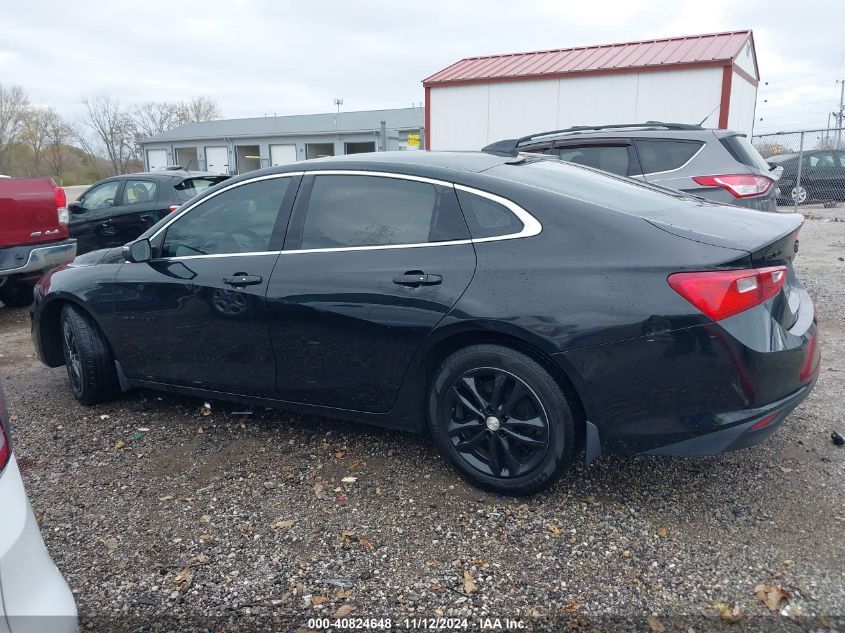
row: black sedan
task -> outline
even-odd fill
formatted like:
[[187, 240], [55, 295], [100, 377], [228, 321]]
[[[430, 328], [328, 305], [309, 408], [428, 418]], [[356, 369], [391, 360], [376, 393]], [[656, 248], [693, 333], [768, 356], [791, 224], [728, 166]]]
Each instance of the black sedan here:
[[472, 484], [509, 494], [527, 494], [551, 485], [584, 448], [588, 463], [603, 453], [702, 455], [753, 445], [769, 435], [813, 388], [820, 363], [814, 306], [792, 270], [802, 217], [725, 207], [540, 155], [416, 152], [372, 154], [312, 161], [246, 174], [214, 187], [122, 249], [87, 254], [45, 276], [37, 286], [31, 326], [39, 358], [50, 367], [66, 365], [73, 394], [84, 404], [96, 404], [136, 386], [310, 412], [414, 431], [429, 429], [444, 457]]
[[106, 179], [93, 185], [81, 194], [78, 199], [67, 206], [70, 212], [69, 235], [77, 240], [77, 252], [81, 254], [97, 249], [120, 246], [136, 238], [165, 216], [206, 189], [229, 177], [205, 172], [189, 172], [174, 166], [162, 171], [127, 174]]
[[[830, 202], [845, 201], [845, 150], [815, 150], [805, 152], [801, 155], [797, 153], [782, 154], [766, 159], [771, 165], [784, 168], [778, 184], [779, 190], [778, 202], [782, 204], [826, 203]], [[798, 185], [799, 161], [801, 165], [801, 179]]]

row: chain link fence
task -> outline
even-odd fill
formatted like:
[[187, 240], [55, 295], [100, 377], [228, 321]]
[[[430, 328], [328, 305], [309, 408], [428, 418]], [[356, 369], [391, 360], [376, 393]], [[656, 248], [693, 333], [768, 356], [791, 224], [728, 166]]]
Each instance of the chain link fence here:
[[753, 145], [770, 164], [782, 168], [782, 173], [777, 185], [779, 189], [778, 204], [793, 206], [797, 210], [800, 205], [819, 204], [829, 208], [845, 201], [845, 128], [832, 128], [756, 135], [752, 140]]

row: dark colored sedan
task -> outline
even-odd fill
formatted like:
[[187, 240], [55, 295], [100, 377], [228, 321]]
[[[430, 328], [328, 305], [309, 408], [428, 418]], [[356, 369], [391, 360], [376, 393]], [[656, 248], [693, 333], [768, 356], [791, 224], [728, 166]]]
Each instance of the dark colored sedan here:
[[818, 373], [819, 351], [813, 304], [792, 270], [801, 215], [764, 213], [717, 205], [544, 156], [409, 152], [325, 159], [249, 173], [214, 187], [123, 249], [88, 254], [42, 278], [32, 310], [33, 337], [40, 359], [50, 367], [66, 365], [72, 391], [82, 403], [95, 404], [136, 386], [317, 413], [415, 431], [429, 428], [442, 454], [467, 480], [485, 489], [512, 494], [532, 493], [552, 484], [584, 448], [588, 463], [602, 453], [702, 455], [753, 445], [769, 435], [810, 392]]
[[78, 199], [67, 206], [70, 212], [69, 232], [77, 241], [77, 252], [81, 254], [97, 249], [120, 246], [136, 238], [165, 216], [206, 189], [229, 177], [205, 172], [189, 172], [177, 167], [176, 169], [123, 175], [100, 181], [81, 194]]
[[[778, 201], [782, 204], [793, 204], [838, 202], [845, 201], [845, 150], [815, 150], [804, 152], [803, 157], [797, 153], [783, 154], [766, 159], [770, 164], [784, 169], [779, 182], [779, 192]], [[801, 181], [798, 185], [799, 159], [801, 163]]]

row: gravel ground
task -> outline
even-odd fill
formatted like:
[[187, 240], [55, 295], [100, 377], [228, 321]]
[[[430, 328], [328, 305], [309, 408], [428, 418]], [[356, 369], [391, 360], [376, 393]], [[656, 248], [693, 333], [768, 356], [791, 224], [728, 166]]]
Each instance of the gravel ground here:
[[[713, 458], [605, 457], [589, 468], [577, 467], [551, 491], [526, 499], [500, 498], [468, 487], [440, 460], [428, 438], [263, 409], [243, 416], [240, 407], [138, 390], [109, 405], [86, 409], [71, 398], [64, 369], [47, 369], [37, 362], [29, 339], [27, 311], [0, 308], [0, 378], [5, 384], [13, 421], [15, 450], [49, 550], [77, 597], [83, 631], [307, 631], [311, 617], [391, 618], [394, 628], [432, 628], [423, 618], [462, 618], [473, 631], [506, 617], [527, 629], [588, 631], [845, 630], [845, 450], [831, 443], [831, 430], [845, 430], [845, 209], [809, 210], [795, 267], [815, 300], [823, 335], [823, 364], [817, 389], [768, 442], [752, 449]], [[789, 595], [771, 611], [754, 593], [761, 583], [777, 604], [778, 586]], [[742, 616], [733, 625], [719, 618], [719, 604]]]

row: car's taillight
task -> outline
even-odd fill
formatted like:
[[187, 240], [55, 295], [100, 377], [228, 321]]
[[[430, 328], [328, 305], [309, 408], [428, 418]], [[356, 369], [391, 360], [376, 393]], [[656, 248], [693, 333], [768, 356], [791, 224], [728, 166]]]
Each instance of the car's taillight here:
[[181, 205], [170, 205], [168, 208], [168, 212], [171, 213], [175, 212], [180, 206]]
[[764, 302], [776, 295], [782, 288], [787, 276], [786, 266], [778, 266], [758, 269], [674, 273], [668, 277], [668, 283], [679, 294], [713, 320], [717, 321], [740, 313]]
[[66, 194], [63, 188], [54, 185], [54, 190], [55, 202], [57, 210], [57, 219], [59, 224], [66, 225], [69, 223], [69, 213], [67, 207], [67, 203]]
[[2, 388], [0, 388], [0, 474], [4, 470], [10, 458], [11, 453], [9, 433], [7, 428], [8, 418], [8, 414]]
[[769, 191], [773, 184], [773, 180], [763, 176], [757, 176], [749, 174], [737, 174], [733, 175], [698, 176], [692, 178], [695, 182], [703, 186], [720, 187], [728, 191], [736, 198], [743, 198], [765, 194]]

